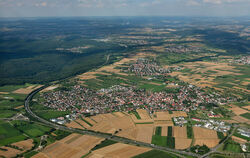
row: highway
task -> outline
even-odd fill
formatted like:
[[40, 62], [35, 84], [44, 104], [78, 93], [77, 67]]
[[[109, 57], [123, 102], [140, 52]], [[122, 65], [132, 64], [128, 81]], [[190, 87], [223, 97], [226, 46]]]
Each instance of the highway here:
[[61, 125], [56, 124], [39, 117], [35, 113], [34, 114], [30, 108], [30, 102], [35, 94], [36, 94], [43, 89], [47, 87], [48, 86], [44, 86], [42, 87], [37, 89], [32, 92], [26, 97], [25, 102], [25, 109], [28, 114], [42, 123], [53, 128], [71, 132], [76, 133], [85, 134], [100, 137], [123, 143], [128, 144], [146, 147], [152, 148], [158, 150], [169, 152], [176, 155], [180, 157], [186, 157], [182, 155], [188, 155], [201, 158], [205, 158], [206, 157], [210, 154], [216, 151], [220, 146], [222, 144], [230, 137], [231, 137], [232, 134], [227, 137], [221, 144], [219, 144], [209, 152], [207, 154], [201, 155], [195, 154], [195, 153], [178, 150], [160, 146], [155, 145], [147, 143], [137, 141], [129, 139], [122, 137], [117, 136], [105, 133], [98, 132], [90, 130], [85, 130], [73, 128], [71, 128]]

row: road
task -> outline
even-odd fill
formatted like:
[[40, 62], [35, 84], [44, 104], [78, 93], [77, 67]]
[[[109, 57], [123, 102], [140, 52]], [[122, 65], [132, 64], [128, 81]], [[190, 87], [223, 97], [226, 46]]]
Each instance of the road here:
[[48, 86], [44, 86], [42, 87], [37, 89], [32, 92], [26, 97], [25, 102], [25, 109], [27, 113], [31, 116], [44, 124], [53, 128], [71, 132], [76, 133], [85, 134], [100, 137], [123, 143], [152, 148], [158, 150], [169, 152], [179, 156], [180, 157], [185, 157], [182, 155], [188, 155], [201, 158], [205, 158], [206, 157], [210, 154], [216, 151], [228, 138], [232, 136], [232, 134], [236, 128], [234, 128], [231, 134], [222, 142], [206, 154], [202, 155], [203, 156], [190, 152], [183, 151], [155, 145], [147, 143], [137, 141], [118, 136], [112, 135], [105, 133], [98, 132], [90, 130], [84, 130], [66, 127], [66, 126], [56, 124], [48, 121], [42, 118], [41, 118], [34, 113], [31, 110], [29, 105], [31, 100], [34, 95], [43, 89], [47, 87]]

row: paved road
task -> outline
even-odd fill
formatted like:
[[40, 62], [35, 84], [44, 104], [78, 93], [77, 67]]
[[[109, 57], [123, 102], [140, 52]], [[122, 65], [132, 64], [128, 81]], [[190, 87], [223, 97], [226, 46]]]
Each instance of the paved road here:
[[40, 88], [35, 90], [29, 94], [25, 100], [25, 108], [26, 112], [34, 118], [46, 125], [51, 127], [54, 128], [66, 131], [77, 133], [90, 135], [104, 138], [112, 140], [123, 143], [129, 144], [142, 146], [152, 148], [158, 150], [169, 152], [179, 156], [180, 157], [184, 157], [183, 154], [186, 155], [188, 155], [196, 157], [205, 157], [212, 153], [216, 151], [220, 146], [216, 147], [215, 150], [213, 150], [206, 154], [202, 156], [191, 152], [187, 152], [169, 148], [165, 147], [163, 147], [147, 143], [137, 141], [121, 137], [104, 133], [88, 130], [84, 130], [66, 127], [66, 126], [56, 124], [48, 121], [42, 118], [41, 118], [31, 111], [29, 104], [33, 96], [37, 93], [43, 89], [47, 87], [48, 86], [44, 86]]

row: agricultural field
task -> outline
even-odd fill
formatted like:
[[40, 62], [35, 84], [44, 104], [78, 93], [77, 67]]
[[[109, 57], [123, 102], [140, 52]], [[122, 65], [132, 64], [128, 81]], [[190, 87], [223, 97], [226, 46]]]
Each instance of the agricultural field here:
[[225, 151], [236, 153], [238, 153], [242, 152], [240, 145], [240, 144], [235, 142], [231, 140], [227, 140], [229, 141], [225, 142], [223, 149]]
[[183, 67], [183, 71], [175, 72], [171, 73], [171, 77], [172, 76], [178, 77], [181, 80], [192, 84], [201, 87], [208, 87], [213, 88], [219, 91], [226, 91], [233, 95], [238, 96], [245, 98], [247, 94], [249, 91], [247, 88], [246, 84], [249, 84], [250, 76], [249, 78], [248, 72], [250, 71], [249, 67], [243, 65], [231, 64], [228, 62], [220, 61], [223, 59], [218, 58], [218, 61], [203, 61], [189, 62], [178, 64], [176, 65]]
[[33, 141], [32, 139], [27, 139], [29, 140], [18, 141], [20, 142], [13, 143], [7, 147], [7, 146], [0, 147], [1, 148], [0, 152], [0, 156], [9, 157], [16, 157], [16, 156], [26, 152], [26, 151], [30, 150], [34, 146]]
[[110, 145], [97, 150], [95, 150], [88, 155], [87, 158], [104, 157], [118, 157], [122, 158], [133, 157], [140, 154], [150, 151], [152, 149], [147, 148], [134, 146], [126, 144], [116, 143], [111, 145]]
[[20, 141], [25, 140], [27, 138], [23, 133], [16, 129], [13, 125], [8, 122], [5, 122], [0, 120], [0, 139], [1, 137], [0, 145], [5, 145]]
[[210, 148], [214, 147], [218, 144], [220, 140], [218, 139], [217, 132], [213, 130], [203, 128], [199, 127], [193, 127], [194, 141], [194, 145], [201, 145], [199, 146], [205, 145]]
[[146, 152], [139, 155], [132, 157], [135, 158], [153, 158], [151, 157], [158, 158], [167, 158], [165, 157], [170, 158], [178, 158], [178, 156], [165, 152], [156, 150], [152, 150], [147, 152]]
[[35, 123], [31, 123], [23, 121], [12, 121], [12, 123], [16, 129], [17, 129], [27, 135], [31, 138], [33, 138], [38, 137], [50, 132], [52, 129], [48, 127], [40, 125]]
[[15, 91], [22, 88], [26, 88], [33, 85], [29, 84], [26, 84], [24, 85], [11, 85], [1, 86], [0, 89], [0, 111], [1, 113], [0, 118], [9, 118], [14, 116], [18, 113], [24, 113], [24, 102], [26, 95], [27, 94], [15, 93]]
[[61, 140], [54, 142], [56, 143], [51, 144], [44, 149], [39, 153], [33, 156], [33, 158], [47, 157], [66, 157], [64, 158], [71, 157], [80, 157], [88, 153], [89, 153], [89, 151], [103, 140], [102, 138], [99, 138], [91, 136], [85, 135], [76, 134], [72, 134], [66, 137]]

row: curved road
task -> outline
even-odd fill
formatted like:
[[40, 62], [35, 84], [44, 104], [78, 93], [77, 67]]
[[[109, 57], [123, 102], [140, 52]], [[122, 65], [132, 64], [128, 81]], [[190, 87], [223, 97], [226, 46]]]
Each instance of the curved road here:
[[[53, 123], [46, 120], [38, 116], [34, 113], [32, 111], [29, 106], [33, 96], [43, 89], [49, 86], [44, 86], [42, 87], [37, 89], [32, 92], [26, 97], [25, 102], [25, 109], [28, 114], [35, 118], [39, 121], [46, 125], [56, 129], [77, 133], [90, 135], [104, 138], [119, 142], [127, 144], [129, 144], [147, 147], [152, 148], [158, 150], [169, 152], [179, 156], [180, 157], [186, 157], [182, 155], [188, 155], [196, 157], [204, 157], [208, 156], [208, 153], [204, 155], [201, 155], [203, 156], [194, 153], [182, 151], [165, 147], [163, 147], [147, 143], [137, 141], [129, 139], [122, 137], [117, 136], [99, 132], [88, 130], [83, 130], [79, 129], [71, 128]], [[209, 154], [216, 151], [217, 150], [213, 150], [209, 152]]]

